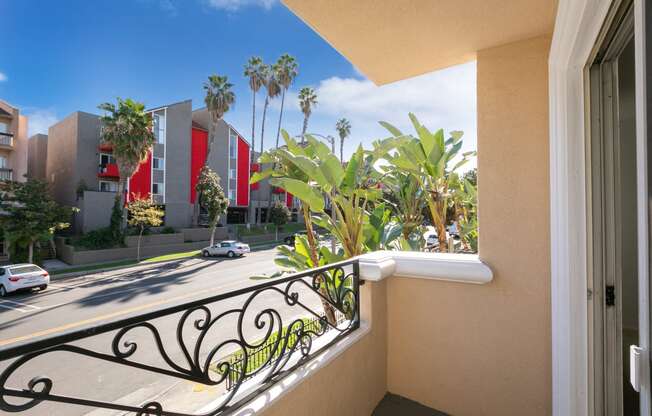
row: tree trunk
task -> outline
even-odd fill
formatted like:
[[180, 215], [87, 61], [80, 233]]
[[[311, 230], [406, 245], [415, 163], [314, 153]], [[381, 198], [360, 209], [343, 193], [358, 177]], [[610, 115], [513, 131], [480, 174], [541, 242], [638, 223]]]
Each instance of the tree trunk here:
[[[263, 114], [261, 122], [261, 126], [260, 149], [260, 154], [262, 155], [264, 148], [264, 135], [265, 129], [266, 113], [268, 108], [269, 102], [269, 96], [266, 96], [264, 105]], [[256, 221], [258, 223], [262, 223], [262, 210], [263, 209], [259, 208], [258, 213], [258, 217]], [[258, 198], [260, 195], [260, 189], [255, 191]]]
[[282, 91], [281, 106], [280, 110], [276, 139], [275, 148], [278, 148], [279, 146], [280, 133], [282, 122], [283, 113], [284, 105], [284, 101], [286, 89], [284, 87]]
[[304, 144], [305, 142], [305, 135], [307, 130], [308, 122], [308, 116], [305, 116], [304, 118], [302, 130], [301, 139], [301, 144]]
[[138, 236], [137, 253], [137, 260], [139, 263], [140, 259], [140, 256], [141, 240], [144, 229], [144, 228], [142, 225], [140, 228], [139, 238]]
[[33, 239], [32, 241], [31, 239], [28, 246], [28, 263], [33, 263], [34, 243]]
[[217, 223], [219, 218], [219, 215], [216, 215], [214, 219], [211, 222], [211, 229], [210, 244], [211, 248], [214, 244], [214, 235], [216, 228]]
[[275, 230], [275, 241], [278, 241], [278, 229], [279, 229], [278, 225], [276, 225]]
[[[308, 243], [310, 250], [310, 254], [314, 267], [318, 267], [319, 262], [318, 259], [317, 247], [314, 236], [310, 215], [310, 211], [306, 203], [302, 203], [302, 208], [307, 234]], [[333, 306], [327, 301], [321, 297], [322, 304], [326, 318], [329, 324], [335, 326], [337, 323]], [[321, 284], [319, 286], [319, 293], [325, 298], [329, 298], [326, 278], [324, 276]]]
[[55, 259], [56, 259], [57, 255], [57, 251], [56, 246], [54, 239], [54, 236], [51, 236], [49, 240], [49, 243]]
[[119, 191], [120, 201], [122, 213], [122, 217], [120, 229], [123, 231], [127, 228], [127, 217], [128, 213], [127, 206], [127, 193], [126, 195], [127, 189], [127, 184], [128, 178], [124, 178], [120, 175], [119, 182], [119, 187], [118, 185]]
[[344, 164], [343, 155], [343, 149], [344, 137], [341, 137], [340, 140], [340, 160], [341, 164]]

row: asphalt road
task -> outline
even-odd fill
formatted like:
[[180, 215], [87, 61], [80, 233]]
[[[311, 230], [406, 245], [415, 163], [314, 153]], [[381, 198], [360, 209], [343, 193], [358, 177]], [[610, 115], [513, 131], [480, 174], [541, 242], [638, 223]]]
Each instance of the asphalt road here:
[[[275, 248], [252, 253], [245, 257], [231, 260], [224, 258], [202, 259], [198, 258], [177, 262], [125, 269], [54, 281], [45, 292], [16, 294], [0, 300], [0, 349], [73, 330], [223, 293], [260, 283], [249, 276], [277, 271], [273, 261]], [[214, 400], [222, 391], [187, 381], [151, 373], [66, 352], [53, 352], [28, 362], [9, 379], [7, 387], [24, 388], [34, 376], [46, 375], [54, 380], [52, 393], [138, 405], [154, 400], [168, 404], [176, 411], [191, 411], [198, 406]], [[258, 296], [245, 316], [247, 335], [252, 342], [262, 338], [265, 331], [254, 327], [256, 313], [272, 305], [280, 311], [286, 326], [289, 319], [306, 314], [286, 305], [277, 293], [269, 292]], [[152, 334], [144, 328], [136, 328], [123, 339], [136, 342], [139, 347], [131, 359], [162, 368], [168, 368], [158, 352]], [[176, 332], [180, 314], [157, 319], [153, 323], [160, 333], [162, 342], [170, 359], [181, 366], [185, 364], [184, 355], [178, 345]], [[199, 351], [202, 362], [213, 347], [237, 336], [237, 318], [233, 316], [224, 319], [209, 332]], [[43, 402], [22, 415], [60, 415], [71, 416], [87, 414], [92, 408]], [[110, 354], [114, 332], [90, 338], [75, 344], [96, 351]], [[247, 296], [239, 296], [208, 305], [214, 317], [222, 312], [242, 306]], [[182, 331], [191, 352], [198, 334], [191, 323], [204, 316], [197, 312], [190, 316]], [[233, 344], [223, 346], [216, 356], [228, 354]], [[115, 412], [94, 411], [93, 415], [109, 415]], [[22, 399], [10, 398], [11, 404], [24, 403]], [[318, 301], [314, 298], [308, 302], [318, 306]], [[8, 366], [0, 362], [0, 371]]]

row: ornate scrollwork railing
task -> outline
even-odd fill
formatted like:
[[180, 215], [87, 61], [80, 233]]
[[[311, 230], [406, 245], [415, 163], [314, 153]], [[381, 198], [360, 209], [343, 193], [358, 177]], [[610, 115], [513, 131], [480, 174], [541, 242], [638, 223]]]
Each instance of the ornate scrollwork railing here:
[[[130, 412], [137, 415], [184, 416], [188, 414], [168, 409], [160, 402], [126, 404], [93, 398], [69, 396], [57, 393], [54, 374], [22, 377], [13, 377], [20, 371], [35, 371], [25, 364], [54, 353], [69, 355], [73, 360], [81, 356], [122, 367], [126, 371], [141, 371], [212, 386], [229, 385], [211, 410], [202, 414], [213, 416], [222, 415], [240, 407], [295, 369], [359, 327], [359, 272], [357, 259], [325, 266], [242, 289], [75, 331], [0, 350], [0, 407], [2, 411], [16, 413], [29, 410], [44, 402], [53, 402]], [[163, 333], [157, 325], [164, 319], [176, 319], [173, 334]], [[83, 345], [95, 337], [107, 338], [106, 351]], [[257, 365], [248, 365], [248, 359], [256, 353]], [[25, 385], [16, 387], [16, 379], [30, 379]], [[234, 353], [238, 358], [237, 372], [232, 369]], [[154, 354], [158, 363], [147, 362]], [[268, 351], [261, 360], [260, 349]], [[234, 302], [242, 306], [232, 308]], [[336, 314], [338, 319], [327, 318]]]

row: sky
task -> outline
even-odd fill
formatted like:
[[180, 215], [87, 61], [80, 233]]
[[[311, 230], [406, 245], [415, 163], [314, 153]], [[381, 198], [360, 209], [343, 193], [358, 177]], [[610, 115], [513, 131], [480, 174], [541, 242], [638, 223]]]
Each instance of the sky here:
[[[293, 55], [299, 63], [299, 75], [286, 98], [283, 127], [293, 135], [300, 134], [303, 119], [296, 96], [300, 87], [309, 86], [317, 89], [318, 101], [309, 122], [308, 132], [335, 136], [335, 122], [343, 116], [352, 123], [351, 135], [345, 145], [345, 155], [351, 154], [359, 144], [369, 146], [372, 141], [389, 136], [377, 121], [387, 121], [407, 132], [412, 131], [408, 113], [412, 112], [430, 129], [461, 130], [465, 132], [464, 150], [476, 150], [476, 65], [472, 62], [378, 87], [297, 17], [277, 0], [118, 0], [108, 1], [68, 0], [61, 2], [34, 0], [0, 0], [3, 40], [0, 44], [0, 98], [19, 108], [21, 113], [29, 116], [30, 134], [45, 133], [50, 125], [78, 110], [99, 114], [99, 103], [129, 97], [144, 103], [151, 108], [192, 98], [194, 108], [203, 107], [203, 83], [210, 74], [227, 75], [234, 88], [236, 103], [224, 118], [249, 140], [251, 135], [252, 95], [242, 71], [248, 57], [258, 55], [271, 64], [284, 52]], [[268, 112], [265, 137], [265, 149], [274, 143], [281, 100], [274, 100]], [[261, 91], [257, 98], [256, 148], [260, 145], [260, 118], [264, 96]]]

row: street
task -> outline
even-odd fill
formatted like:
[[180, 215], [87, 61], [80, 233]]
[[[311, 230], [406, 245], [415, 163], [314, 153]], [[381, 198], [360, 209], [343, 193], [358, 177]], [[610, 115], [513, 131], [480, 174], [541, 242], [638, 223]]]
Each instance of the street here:
[[[206, 259], [196, 258], [175, 262], [150, 265], [53, 281], [45, 292], [23, 293], [10, 296], [0, 301], [0, 349], [86, 327], [243, 288], [261, 282], [248, 278], [263, 273], [272, 273], [278, 269], [273, 260], [276, 249], [267, 249], [237, 259], [215, 258]], [[54, 379], [52, 393], [137, 405], [154, 400], [174, 403], [174, 411], [191, 411], [198, 404], [212, 401], [220, 394], [220, 390], [176, 378], [164, 376], [66, 352], [53, 352], [29, 362], [9, 379], [7, 387], [26, 388], [28, 380], [36, 376], [45, 375]], [[138, 343], [138, 351], [132, 359], [168, 369], [161, 358], [151, 333], [143, 328], [136, 328], [121, 340], [121, 351], [125, 340]], [[166, 352], [173, 361], [184, 367], [184, 356], [177, 343], [176, 335], [179, 314], [151, 321], [160, 333]], [[271, 293], [260, 296], [245, 315], [250, 324], [246, 328], [254, 328], [255, 315], [264, 308], [273, 307], [289, 313], [283, 319], [296, 317], [278, 294]], [[87, 407], [45, 402], [24, 413], [31, 415], [83, 415], [94, 410]], [[206, 338], [212, 340], [199, 350], [203, 360], [217, 343], [216, 338], [232, 339], [237, 331], [237, 318], [220, 324], [219, 329], [209, 331]], [[113, 332], [75, 343], [91, 350], [111, 354]], [[213, 317], [224, 311], [242, 307], [247, 295], [233, 297], [209, 306]], [[198, 332], [193, 326], [194, 321], [204, 317], [198, 312], [191, 315], [182, 331], [190, 349], [194, 347]], [[265, 332], [255, 328], [250, 339], [260, 339]], [[10, 404], [25, 403], [23, 399], [8, 398]], [[110, 411], [93, 411], [93, 415], [117, 414]], [[0, 364], [0, 371], [7, 367], [7, 362]], [[230, 352], [225, 347], [221, 356]]]

